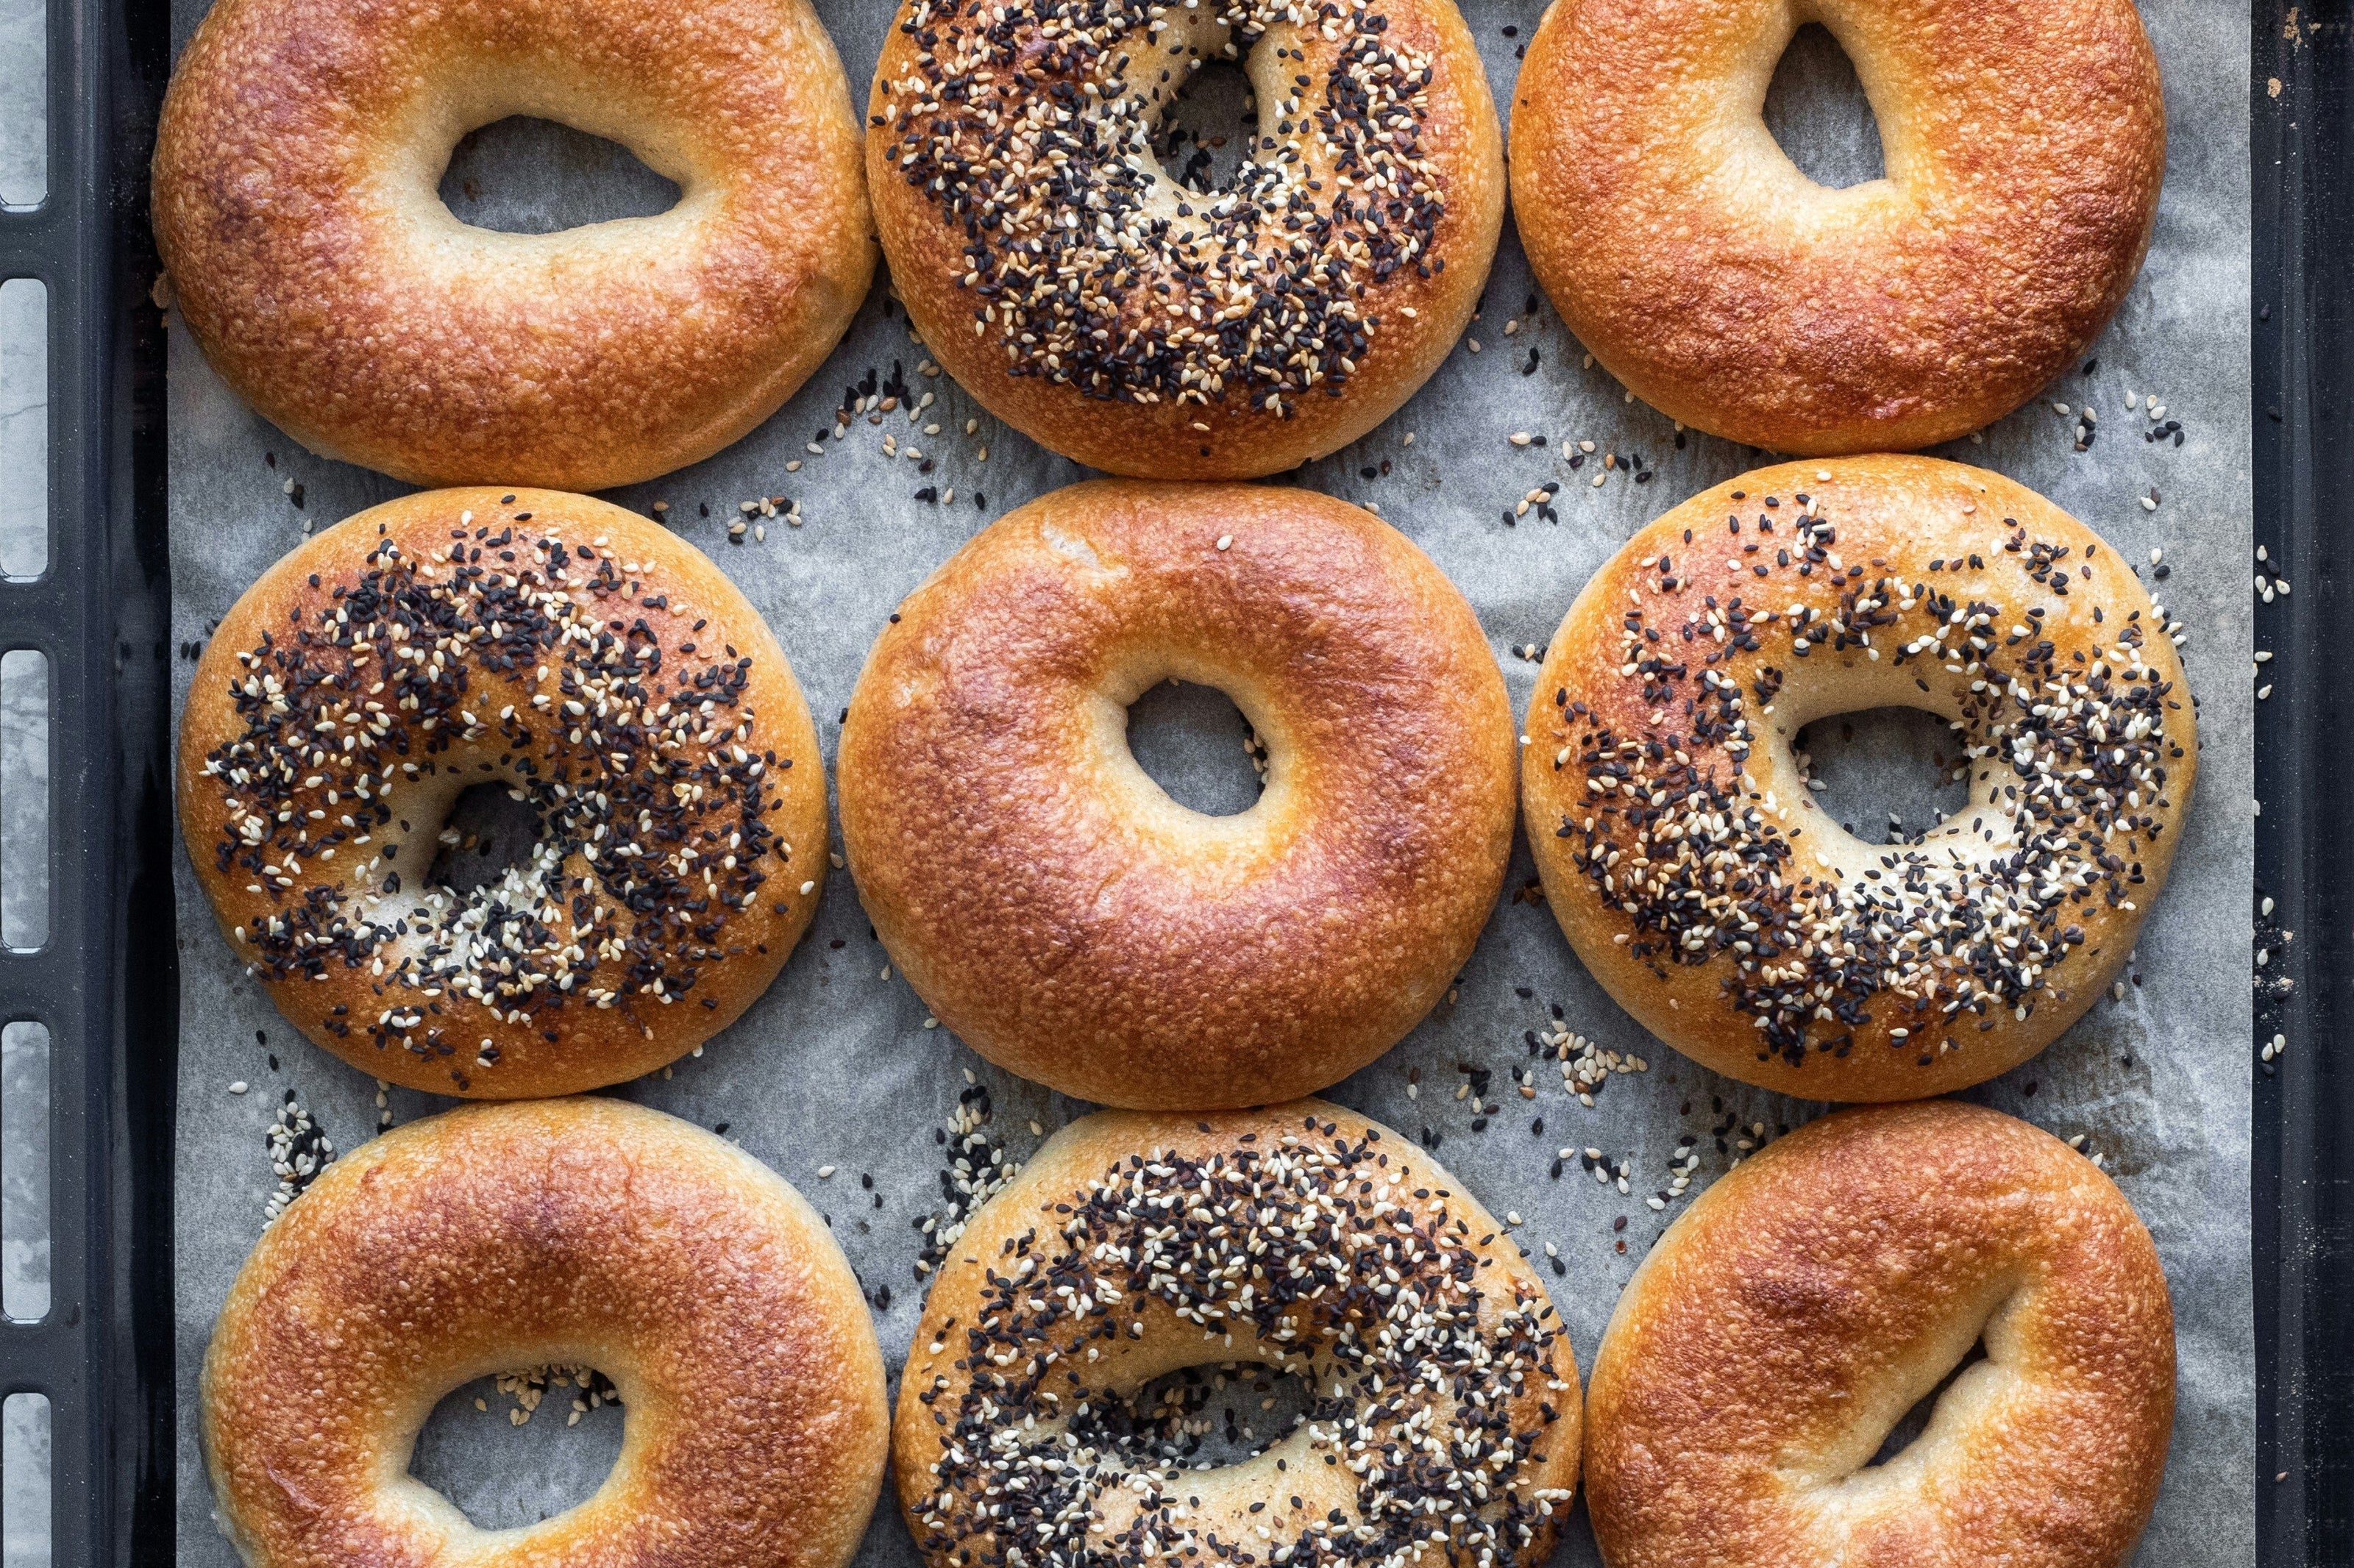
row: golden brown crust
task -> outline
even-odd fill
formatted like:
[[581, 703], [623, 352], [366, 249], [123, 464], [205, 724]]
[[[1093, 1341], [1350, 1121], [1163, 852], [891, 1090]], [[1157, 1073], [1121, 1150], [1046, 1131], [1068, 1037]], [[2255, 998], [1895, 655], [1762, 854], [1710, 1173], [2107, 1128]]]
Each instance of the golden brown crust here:
[[[594, 499], [545, 491], [482, 489], [416, 493], [370, 509], [302, 543], [243, 595], [214, 632], [193, 680], [178, 741], [177, 802], [189, 859], [235, 951], [309, 1038], [374, 1076], [439, 1093], [505, 1099], [564, 1093], [632, 1078], [686, 1053], [726, 1026], [766, 990], [811, 918], [824, 872], [824, 776], [813, 724], [784, 656], [758, 612], [700, 551], [639, 515]], [[425, 906], [435, 836], [460, 789], [500, 781], [529, 792], [549, 861], [540, 880]], [[497, 918], [462, 941], [446, 932], [497, 895]], [[482, 592], [483, 570], [518, 579], [520, 590]], [[257, 683], [276, 683], [285, 706], [256, 697]], [[460, 533], [470, 557], [464, 567], [447, 558]]]
[[[2150, 1236], [2115, 1187], [2087, 1160], [2031, 1125], [1981, 1107], [1943, 1101], [1835, 1113], [1773, 1144], [1715, 1183], [1662, 1236], [1622, 1295], [1592, 1370], [1585, 1455], [1590, 1515], [1608, 1568], [1687, 1568], [1698, 1563], [1813, 1568], [1845, 1563], [1946, 1568], [1997, 1562], [2023, 1568], [2112, 1568], [2126, 1560], [2159, 1488], [2174, 1410], [2174, 1332], [2167, 1281]], [[1956, 1380], [1916, 1442], [1885, 1465], [1865, 1468], [1886, 1434], [1967, 1351], [1983, 1329], [1987, 1357]]]
[[[1374, 257], [1394, 255], [1398, 237], [1359, 242], [1357, 254], [1334, 267], [1346, 287], [1295, 276], [1281, 302], [1264, 273], [1223, 296], [1197, 285], [1221, 270], [1209, 250], [1181, 265], [1149, 245], [1104, 272], [1088, 271], [1092, 315], [1068, 344], [1049, 366], [1002, 330], [974, 331], [977, 311], [1005, 306], [1016, 290], [981, 293], [965, 218], [948, 215], [908, 156], [905, 115], [936, 90], [910, 26], [919, 9], [935, 55], [949, 58], [963, 5], [911, 0], [884, 47], [869, 101], [868, 182], [894, 284], [932, 354], [990, 411], [1053, 450], [1108, 472], [1161, 479], [1242, 479], [1282, 471], [1347, 445], [1394, 412], [1437, 368], [1469, 323], [1498, 243], [1505, 199], [1505, 170], [1495, 110], [1473, 40], [1452, 0], [1364, 0], [1331, 16], [1374, 17], [1381, 48], [1427, 64], [1433, 74], [1417, 99], [1420, 171], [1378, 191], [1361, 163], [1342, 171], [1309, 125], [1332, 129], [1355, 97], [1325, 98], [1320, 84], [1342, 59], [1341, 23], [1324, 33], [1278, 25], [1249, 61], [1267, 134], [1298, 139], [1299, 164], [1262, 146], [1271, 167], [1313, 171], [1319, 188], [1299, 194], [1307, 222], [1270, 220], [1260, 249], [1279, 270], [1284, 252], [1324, 237], [1344, 171], [1376, 207], [1399, 196], [1415, 209], [1435, 194], [1445, 211], [1421, 240], [1421, 259], [1377, 278]], [[1220, 334], [1224, 394], [1208, 403], [1092, 395], [1079, 378], [1116, 360], [1131, 384], [1144, 379], [1125, 346], [1135, 342], [1165, 355], [1165, 337], [1199, 323], [1259, 324], [1253, 306], [1270, 305], [1267, 360], [1296, 375], [1304, 338], [1286, 334], [1322, 321], [1331, 300], [1376, 323], [1303, 391], [1280, 394], [1280, 415], [1258, 405], [1269, 383], [1246, 373], [1235, 325]], [[1139, 205], [1098, 169], [1083, 168], [1084, 149], [1110, 141], [1109, 133], [1072, 133], [1068, 181], [1091, 191], [1089, 210], [1165, 219], [1180, 234], [1208, 227], [1218, 198], [1182, 192], [1164, 179]], [[1169, 7], [1172, 29], [1144, 47], [1124, 33], [1105, 48], [1159, 61], [1159, 41], [1213, 16]], [[1047, 77], [1034, 40], [1022, 48], [1029, 82], [1012, 101], [1044, 100]], [[1280, 117], [1288, 94], [1317, 93], [1296, 120]], [[1269, 46], [1304, 46], [1307, 58], [1274, 58]], [[1043, 313], [1023, 318], [1022, 330], [1044, 335]], [[1045, 0], [1016, 14], [1031, 30]], [[1079, 265], [1093, 270], [1108, 252], [1090, 251]], [[1139, 70], [1139, 91], [1164, 90]], [[1118, 304], [1102, 305], [1099, 287], [1117, 291]], [[1104, 9], [1079, 12], [1100, 26]]]
[[[1614, 998], [1665, 1042], [1716, 1071], [1806, 1099], [1891, 1100], [1946, 1092], [1996, 1075], [2039, 1052], [2089, 1007], [2124, 960], [2165, 878], [2196, 779], [2196, 720], [2177, 650], [2130, 565], [2044, 498], [1995, 473], [1921, 457], [1825, 459], [1755, 471], [1702, 493], [1646, 526], [1587, 583], [1549, 646], [1525, 728], [1522, 799], [1544, 892], [1575, 949]], [[1969, 764], [1970, 803], [1921, 838], [1893, 846], [1860, 842], [1815, 805], [1791, 741], [1813, 719], [1883, 705], [1916, 706], [1955, 722]]]
[[[842, 733], [841, 807], [847, 855], [876, 933], [941, 1022], [982, 1054], [1024, 1075], [1094, 1101], [1144, 1107], [1264, 1104], [1336, 1081], [1386, 1049], [1433, 1005], [1474, 944], [1500, 885], [1513, 820], [1511, 714], [1499, 673], [1469, 606], [1405, 537], [1360, 509], [1298, 489], [1095, 482], [1066, 488], [1011, 514], [970, 542], [910, 597], [871, 652]], [[1267, 791], [1248, 812], [1212, 819], [1177, 806], [1138, 768], [1124, 741], [1125, 705], [1171, 675], [1224, 688], [1269, 750]]]
[[[460, 1560], [489, 1568], [560, 1562], [671, 1568], [839, 1568], [853, 1556], [882, 1484], [888, 1420], [882, 1361], [857, 1282], [822, 1220], [782, 1179], [735, 1147], [677, 1118], [614, 1100], [581, 1099], [461, 1108], [381, 1135], [334, 1163], [266, 1232], [231, 1286], [205, 1361], [200, 1394], [207, 1460], [222, 1520], [252, 1568], [417, 1568]], [[449, 1501], [405, 1476], [408, 1449], [440, 1396], [472, 1378], [548, 1361], [593, 1364], [619, 1386], [627, 1411], [623, 1446], [610, 1480], [589, 1499], [552, 1520], [498, 1537], [476, 1531]]]
[[[2012, 410], [2073, 361], [2126, 297], [2151, 237], [2164, 164], [2165, 117], [2156, 59], [2131, 0], [1815, 0], [1802, 6], [1755, 0], [1555, 0], [1532, 41], [1515, 91], [1511, 154], [1513, 199], [1532, 265], [1573, 332], [1637, 395], [1681, 422], [1770, 450], [1812, 454], [1915, 449], [1956, 437]], [[1824, 22], [1848, 50], [1878, 118], [1888, 178], [1835, 192], [1815, 185], [1776, 147], [1758, 113], [1776, 59], [1802, 21]]]
[[[875, 261], [852, 99], [833, 47], [806, 0], [718, 0], [696, 5], [692, 28], [663, 0], [403, 0], [359, 7], [338, 0], [218, 0], [188, 44], [165, 100], [154, 163], [154, 223], [182, 314], [217, 372], [267, 417], [311, 449], [423, 484], [506, 482], [588, 492], [648, 478], [715, 453], [767, 418], [831, 352], [864, 297]], [[671, 212], [538, 236], [495, 233], [459, 223], [434, 193], [451, 149], [466, 131], [514, 113], [547, 118], [625, 143], [683, 190]]]
[[[1099, 1113], [1063, 1128], [974, 1219], [940, 1266], [902, 1377], [893, 1447], [900, 1499], [917, 1545], [935, 1565], [1002, 1563], [1040, 1519], [1069, 1507], [1089, 1528], [1057, 1543], [1078, 1568], [1283, 1562], [1303, 1568], [1382, 1563], [1532, 1565], [1548, 1560], [1577, 1479], [1580, 1413], [1575, 1359], [1540, 1280], [1504, 1230], [1447, 1173], [1399, 1134], [1335, 1105], [1308, 1100], [1235, 1113]], [[1309, 1378], [1326, 1399], [1305, 1425], [1244, 1462], [1207, 1470], [1169, 1468], [1089, 1426], [1079, 1400], [1101, 1413], [1176, 1368], [1240, 1360]], [[1099, 1465], [1076, 1490], [1081, 1464], [1037, 1469], [1027, 1490], [1012, 1486], [1067, 1429]], [[1009, 1501], [991, 1530], [972, 1517], [970, 1453], [1000, 1462], [988, 1478]], [[1047, 1297], [1076, 1308], [1041, 1313]]]

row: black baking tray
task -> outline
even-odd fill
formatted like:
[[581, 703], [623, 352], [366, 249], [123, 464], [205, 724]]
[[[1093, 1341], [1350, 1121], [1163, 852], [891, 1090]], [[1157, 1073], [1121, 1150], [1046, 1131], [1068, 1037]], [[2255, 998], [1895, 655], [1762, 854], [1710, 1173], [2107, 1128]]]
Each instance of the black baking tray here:
[[0, 1323], [0, 1393], [38, 1392], [51, 1402], [52, 1562], [60, 1565], [169, 1563], [173, 1552], [172, 1152], [175, 996], [167, 734], [169, 649], [164, 496], [164, 342], [160, 313], [146, 297], [156, 273], [145, 215], [145, 166], [170, 56], [165, 5], [51, 0], [47, 16], [47, 196], [35, 211], [0, 212], [0, 279], [37, 278], [47, 291], [48, 567], [37, 579], [0, 581], [0, 648], [38, 651], [49, 662], [49, 938], [37, 951], [0, 951], [0, 1019], [46, 1024], [50, 1039], [50, 1310], [43, 1321]]
[[[36, 1390], [52, 1402], [54, 1563], [165, 1564], [175, 1557], [172, 1139], [176, 1058], [176, 933], [172, 900], [164, 338], [146, 209], [146, 169], [171, 50], [166, 4], [49, 0], [48, 197], [37, 211], [0, 213], [0, 279], [35, 277], [48, 291], [49, 567], [37, 580], [0, 582], [0, 648], [39, 650], [51, 663], [51, 936], [37, 952], [0, 952], [0, 1018], [44, 1022], [51, 1034], [51, 1311], [40, 1323], [0, 1323], [0, 1394]], [[2257, 539], [2293, 590], [2257, 609], [2257, 644], [2275, 656], [2259, 669], [2257, 885], [2274, 909], [2253, 918], [2269, 962], [2253, 972], [2254, 1038], [2289, 1043], [2274, 1063], [2255, 1063], [2252, 1171], [2258, 1414], [2255, 1498], [2260, 1564], [2354, 1564], [2354, 1065], [2337, 1061], [2336, 1044], [2354, 1038], [2354, 687], [2327, 659], [2354, 604], [2328, 548], [2354, 496], [2354, 37], [2348, 0], [2293, 11], [2259, 0], [2252, 18], [2253, 489]]]
[[2349, 502], [2354, 498], [2354, 26], [2344, 0], [2301, 11], [2257, 0], [2253, 24], [2253, 479], [2256, 541], [2293, 590], [2256, 608], [2256, 646], [2274, 655], [2255, 674], [2272, 692], [2256, 705], [2257, 892], [2275, 907], [2257, 919], [2257, 940], [2271, 960], [2253, 973], [2256, 1039], [2285, 1038], [2286, 1054], [2258, 1070], [2253, 1112], [2259, 1563], [2354, 1564], [2354, 1065], [2338, 1055], [2354, 1038], [2354, 683], [2339, 684], [2336, 635], [2354, 621], [2354, 590], [2335, 551], [2349, 535]]

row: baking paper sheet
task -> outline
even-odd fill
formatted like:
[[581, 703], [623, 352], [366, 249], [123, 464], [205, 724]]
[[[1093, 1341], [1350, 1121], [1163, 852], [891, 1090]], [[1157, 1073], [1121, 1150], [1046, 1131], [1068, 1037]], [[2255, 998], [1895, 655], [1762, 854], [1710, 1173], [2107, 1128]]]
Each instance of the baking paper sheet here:
[[[2172, 1284], [2179, 1338], [2180, 1395], [2167, 1480], [2137, 1562], [2176, 1568], [2252, 1560], [2253, 1425], [2248, 1169], [2252, 821], [2246, 22], [2225, 0], [2171, 0], [2147, 16], [2166, 74], [2170, 162], [2149, 263], [2108, 333], [2034, 404], [1943, 454], [1995, 468], [2048, 494], [2137, 561], [2183, 626], [2204, 748], [2198, 795], [2168, 890], [2149, 918], [2122, 1001], [2104, 1001], [2044, 1055], [1972, 1095], [2097, 1150], [2155, 1234]], [[1529, 1250], [1554, 1244], [1566, 1272], [1544, 1276], [1586, 1366], [1619, 1288], [1686, 1197], [1652, 1211], [1681, 1139], [1701, 1150], [1695, 1193], [1750, 1142], [1775, 1137], [1822, 1110], [1715, 1078], [1643, 1034], [1582, 971], [1544, 906], [1516, 895], [1533, 875], [1524, 845], [1454, 999], [1332, 1096], [1406, 1132], [1440, 1135], [1438, 1156], [1495, 1213], [1519, 1213]], [[927, 361], [879, 282], [846, 342], [801, 395], [753, 436], [702, 465], [612, 497], [640, 510], [667, 500], [669, 522], [718, 561], [769, 620], [810, 695], [829, 757], [866, 646], [897, 599], [989, 520], [1084, 473], [999, 425]], [[1534, 288], [1510, 226], [1472, 336], [1403, 412], [1355, 446], [1284, 479], [1373, 506], [1422, 546], [1471, 598], [1522, 712], [1542, 647], [1586, 576], [1642, 523], [1697, 490], [1765, 461], [1757, 452], [1675, 429], [1584, 358]], [[822, 1207], [875, 1301], [874, 1324], [896, 1376], [921, 1306], [916, 1224], [941, 1208], [939, 1128], [979, 1085], [1013, 1158], [1086, 1107], [996, 1070], [937, 1030], [871, 937], [846, 873], [833, 873], [815, 925], [769, 995], [699, 1057], [617, 1092], [714, 1127], [775, 1167]], [[198, 1455], [196, 1380], [213, 1315], [260, 1226], [270, 1179], [263, 1132], [291, 1089], [345, 1150], [376, 1128], [376, 1084], [301, 1041], [235, 964], [184, 863], [178, 881], [182, 1001], [176, 1223], [181, 1561], [231, 1564]], [[180, 698], [195, 646], [242, 590], [303, 535], [397, 493], [391, 481], [306, 455], [224, 389], [175, 323], [171, 355], [171, 525]], [[565, 1389], [520, 1429], [487, 1384], [449, 1399], [421, 1440], [416, 1468], [485, 1526], [529, 1523], [588, 1493], [618, 1449], [621, 1414], [608, 1406], [568, 1426]], [[467, 150], [444, 189], [462, 217], [543, 228], [560, 200], [574, 218], [661, 207], [660, 181], [610, 167], [595, 143], [506, 125]], [[1876, 172], [1877, 143], [1835, 45], [1810, 30], [1784, 67], [1768, 120], [1817, 176], [1844, 184]], [[1151, 700], [1162, 721], [1138, 747], [1182, 797], [1231, 810], [1249, 799], [1238, 718], [1181, 693]], [[1886, 773], [1925, 779], [1934, 734], [1822, 758], [1832, 806], [1870, 832]], [[1649, 1068], [1610, 1079], [1589, 1109], [1522, 1043], [1558, 1009], [1568, 1028]], [[1472, 0], [1465, 7], [1505, 108], [1537, 5]], [[883, 0], [819, 0], [861, 101], [892, 11]], [[830, 438], [845, 386], [896, 372], [932, 406]], [[886, 1491], [861, 1552], [864, 1568], [913, 1568], [914, 1546]], [[1549, 1176], [1564, 1145], [1628, 1162], [1630, 1194], [1594, 1180], [1576, 1159]], [[802, 525], [769, 518], [730, 541], [741, 501], [777, 495], [798, 503]], [[1564, 436], [1618, 456], [1599, 489], [1559, 456]], [[1503, 518], [1531, 488], [1559, 481], [1558, 523]], [[2160, 401], [2185, 438], [2151, 442], [2127, 393]], [[2082, 454], [2054, 401], [2097, 409], [2100, 438]], [[403, 1123], [440, 1107], [431, 1097], [394, 1090], [387, 1108]], [[1596, 1561], [1582, 1513], [1564, 1536], [1561, 1563]], [[1465, 1067], [1487, 1070], [1483, 1115]], [[203, 7], [178, 6], [182, 42]], [[1511, 1082], [1534, 1065], [1533, 1101]]]

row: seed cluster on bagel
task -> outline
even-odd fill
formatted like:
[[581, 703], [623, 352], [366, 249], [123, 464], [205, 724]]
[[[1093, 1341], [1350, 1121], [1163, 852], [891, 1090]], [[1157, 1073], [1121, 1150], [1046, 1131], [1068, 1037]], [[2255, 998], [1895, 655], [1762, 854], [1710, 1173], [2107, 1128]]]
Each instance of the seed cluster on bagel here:
[[[1980, 1081], [2034, 1054], [2085, 1009], [2125, 955], [2167, 868], [2195, 774], [2195, 720], [2168, 628], [2126, 566], [2073, 518], [1999, 476], [1932, 460], [1881, 457], [1763, 469], [1702, 493], [1642, 531], [1586, 586], [1542, 668], [1523, 764], [1524, 799], [1549, 898], [1589, 968], [1658, 1034], [1723, 1072], [1815, 1098], [1907, 1099]], [[1971, 804], [1910, 842], [1872, 847], [1843, 834], [1815, 805], [1788, 756], [1790, 736], [1811, 716], [1903, 702], [1948, 717], [1969, 767]]]
[[[1501, 164], [1494, 116], [1469, 39], [1449, 0], [1354, 0], [1313, 7], [1287, 0], [1177, 5], [1155, 0], [911, 0], [879, 65], [872, 103], [869, 165], [886, 253], [926, 339], [975, 396], [1049, 446], [1113, 471], [1181, 478], [1273, 472], [1352, 440], [1403, 400], [1451, 346], [1484, 277], [1501, 218]], [[1204, 60], [1247, 54], [1260, 94], [1263, 131], [1233, 185], [1207, 195], [1171, 185], [1151, 145], [1157, 120]]]
[[[1569, 1343], [1542, 1287], [1493, 1222], [1418, 1150], [1354, 1113], [1313, 1101], [1201, 1118], [1106, 1112], [1071, 1125], [975, 1220], [939, 1274], [902, 1383], [895, 1446], [903, 1503], [919, 1546], [933, 1563], [1130, 1568], [1153, 1562], [1367, 1568], [1439, 1561], [1494, 1567], [1543, 1563], [1565, 1517], [1578, 1463], [1578, 1395]], [[1239, 1357], [1310, 1382], [1312, 1404], [1294, 1431], [1248, 1461], [1211, 1471], [1137, 1445], [1126, 1399], [1153, 1376], [1207, 1359]]]
[[[757, 614], [693, 548], [620, 508], [552, 492], [428, 492], [363, 514], [300, 547], [242, 599], [207, 648], [182, 735], [181, 801], [191, 853], [239, 954], [314, 1039], [381, 1076], [439, 1090], [506, 1097], [575, 1089], [635, 1075], [706, 1039], [763, 990], [811, 916], [823, 795], [810, 723], [784, 661]], [[426, 880], [450, 797], [473, 782], [503, 783], [536, 811], [539, 835], [524, 863], [464, 893]]]

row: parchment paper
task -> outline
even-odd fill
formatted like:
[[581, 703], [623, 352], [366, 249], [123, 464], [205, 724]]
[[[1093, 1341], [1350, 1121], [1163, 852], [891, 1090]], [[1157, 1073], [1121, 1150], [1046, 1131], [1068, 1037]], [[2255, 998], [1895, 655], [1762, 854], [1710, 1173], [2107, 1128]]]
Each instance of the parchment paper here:
[[[2251, 690], [2246, 26], [2227, 0], [2175, 0], [2147, 16], [2163, 63], [2172, 134], [2160, 220], [2147, 268], [2110, 331], [2036, 403], [1943, 454], [1996, 468], [2050, 495], [2139, 563], [2183, 625], [2204, 750], [2197, 800], [2168, 887], [2149, 919], [2123, 1001], [2103, 1001], [2051, 1051], [1974, 1095], [2098, 1151], [2155, 1234], [2172, 1283], [2179, 1335], [2180, 1396], [2167, 1482], [2137, 1562], [2171, 1568], [2252, 1560], [2253, 1405], [2248, 1195]], [[1681, 1140], [1699, 1150], [1694, 1193], [1753, 1142], [1775, 1137], [1822, 1110], [1716, 1079], [1644, 1034], [1585, 975], [1543, 906], [1514, 896], [1533, 874], [1524, 846], [1454, 1001], [1332, 1095], [1405, 1131], [1440, 1135], [1438, 1156], [1497, 1214], [1518, 1212], [1530, 1252], [1553, 1243], [1564, 1268], [1545, 1275], [1585, 1366], [1627, 1276], [1689, 1197], [1650, 1209]], [[927, 361], [879, 282], [846, 343], [782, 413], [716, 459], [612, 499], [652, 508], [716, 558], [770, 620], [809, 694], [829, 756], [864, 651], [897, 599], [986, 522], [1083, 472], [998, 425]], [[1432, 382], [1396, 417], [1356, 446], [1285, 479], [1374, 506], [1431, 554], [1475, 603], [1523, 713], [1541, 647], [1588, 574], [1639, 524], [1696, 490], [1766, 460], [1757, 452], [1676, 430], [1594, 367], [1540, 300], [1509, 224], [1480, 319]], [[715, 1127], [775, 1167], [822, 1207], [874, 1299], [875, 1329], [896, 1375], [920, 1308], [917, 1223], [942, 1208], [940, 1128], [983, 1087], [1009, 1159], [1086, 1108], [992, 1068], [938, 1030], [871, 938], [846, 873], [834, 872], [815, 925], [769, 995], [699, 1057], [617, 1092]], [[297, 1038], [232, 959], [184, 864], [177, 887], [182, 980], [176, 1240], [182, 1562], [230, 1564], [196, 1442], [198, 1370], [216, 1308], [262, 1224], [266, 1128], [292, 1090], [346, 1150], [376, 1128], [376, 1085]], [[388, 480], [304, 454], [221, 387], [175, 323], [171, 366], [171, 520], [181, 697], [192, 650], [241, 590], [303, 535], [397, 493]], [[621, 1414], [607, 1406], [567, 1426], [564, 1388], [524, 1428], [487, 1384], [448, 1399], [421, 1440], [416, 1468], [486, 1526], [526, 1523], [588, 1495], [617, 1451]], [[560, 201], [574, 219], [662, 207], [661, 182], [575, 139], [506, 125], [462, 152], [444, 191], [461, 215], [506, 227], [546, 228]], [[1841, 185], [1877, 172], [1877, 143], [1837, 48], [1810, 31], [1784, 64], [1768, 118], [1810, 173]], [[1137, 746], [1182, 798], [1234, 810], [1250, 797], [1238, 719], [1220, 703], [1157, 696]], [[1856, 746], [1819, 762], [1838, 814], [1872, 832], [1893, 769], [1925, 803], [1924, 738], [1865, 727]], [[1581, 1106], [1523, 1043], [1558, 1011], [1570, 1031], [1649, 1063]], [[1465, 7], [1505, 108], [1536, 5], [1472, 0]], [[861, 101], [893, 8], [883, 0], [819, 0]], [[845, 387], [897, 370], [928, 408], [830, 436]], [[886, 1490], [860, 1557], [865, 1568], [912, 1568], [916, 1552]], [[728, 536], [741, 501], [783, 495], [804, 523], [755, 517], [766, 538]], [[1628, 1195], [1572, 1160], [1550, 1176], [1561, 1147], [1628, 1162]], [[1559, 522], [1503, 518], [1530, 489], [1555, 480]], [[2126, 394], [2159, 399], [2184, 439], [2152, 441]], [[2099, 438], [2081, 454], [2053, 401], [2097, 409]], [[1559, 455], [1564, 436], [1596, 442], [1596, 458], [1574, 474]], [[442, 1102], [396, 1090], [387, 1108], [405, 1123]], [[1581, 1513], [1559, 1561], [1596, 1560]], [[1599, 489], [1589, 482], [1603, 451], [1620, 459]], [[203, 7], [183, 0], [182, 41]], [[1533, 1101], [1511, 1080], [1534, 1065]]]

